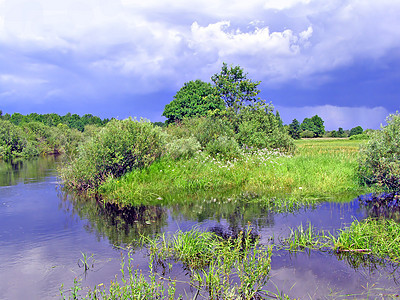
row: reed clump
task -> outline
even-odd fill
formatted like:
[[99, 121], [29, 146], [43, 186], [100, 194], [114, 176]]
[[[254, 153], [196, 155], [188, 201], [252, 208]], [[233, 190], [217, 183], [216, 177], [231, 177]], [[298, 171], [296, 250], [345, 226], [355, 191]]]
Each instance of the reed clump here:
[[[74, 286], [67, 292], [61, 289], [63, 299], [68, 295], [69, 299], [182, 299], [190, 294], [193, 299], [266, 299], [270, 298], [281, 299], [289, 299], [284, 294], [267, 291], [264, 287], [268, 280], [271, 267], [272, 248], [260, 245], [258, 240], [251, 233], [250, 226], [244, 231], [240, 232], [236, 237], [224, 239], [211, 232], [204, 232], [194, 228], [188, 232], [178, 232], [170, 236], [164, 234], [156, 238], [143, 238], [143, 244], [147, 247], [149, 255], [149, 270], [139, 270], [134, 268], [132, 252], [128, 252], [127, 266], [124, 258], [121, 264], [121, 281], [115, 280], [107, 287], [103, 284], [96, 286], [91, 290], [84, 292], [78, 280], [74, 281]], [[189, 281], [183, 282], [189, 289], [178, 295], [176, 286], [177, 281], [168, 277], [165, 265], [172, 269], [172, 264], [183, 264], [189, 274]], [[161, 265], [163, 270], [162, 274], [157, 273], [156, 268]]]
[[391, 219], [379, 219], [369, 218], [362, 221], [355, 220], [349, 227], [340, 230], [333, 234], [322, 230], [318, 231], [310, 224], [304, 229], [302, 225], [295, 229], [291, 229], [291, 233], [288, 238], [282, 239], [279, 247], [287, 250], [294, 251], [309, 249], [330, 250], [339, 253], [353, 253], [370, 254], [379, 258], [389, 259], [395, 262], [400, 262], [400, 224]]

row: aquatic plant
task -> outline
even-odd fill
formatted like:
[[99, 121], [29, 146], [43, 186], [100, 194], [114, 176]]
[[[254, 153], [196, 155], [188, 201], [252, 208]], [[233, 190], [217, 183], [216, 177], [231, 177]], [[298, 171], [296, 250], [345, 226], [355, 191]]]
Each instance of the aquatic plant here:
[[316, 232], [311, 225], [305, 229], [301, 226], [293, 231], [288, 238], [281, 240], [280, 247], [288, 250], [319, 249], [331, 249], [337, 253], [346, 252], [354, 253], [371, 254], [381, 258], [387, 258], [396, 262], [400, 262], [400, 225], [393, 220], [389, 219], [377, 219], [369, 218], [362, 221], [355, 220], [349, 227], [342, 229], [333, 234], [328, 232], [320, 231]]
[[309, 223], [307, 227], [304, 228], [302, 224], [295, 229], [290, 228], [290, 233], [288, 237], [281, 240], [277, 248], [282, 248], [291, 251], [295, 251], [307, 249], [325, 249], [330, 246], [330, 234], [325, 234], [324, 230], [318, 231]]
[[387, 258], [399, 262], [400, 260], [400, 225], [393, 220], [389, 219], [374, 219], [370, 218], [362, 221], [355, 220], [350, 227], [340, 230], [339, 235], [335, 238], [332, 239], [334, 249], [339, 252], [358, 252], [371, 253], [380, 257]]
[[[194, 299], [243, 299], [247, 300], [256, 299], [289, 299], [286, 295], [278, 290], [274, 293], [263, 289], [269, 278], [271, 259], [271, 247], [264, 247], [252, 238], [250, 226], [245, 232], [241, 232], [236, 238], [225, 240], [210, 232], [205, 232], [195, 229], [188, 232], [178, 232], [171, 236], [164, 234], [155, 239], [145, 237], [143, 241], [149, 251], [149, 270], [135, 270], [131, 251], [127, 251], [127, 259], [123, 257], [121, 263], [121, 281], [114, 279], [108, 287], [102, 283], [87, 291], [83, 289], [79, 280], [74, 280], [74, 285], [69, 291], [65, 292], [62, 285], [60, 292], [64, 300], [68, 294], [70, 299], [182, 299], [188, 296], [188, 291]], [[166, 265], [171, 270], [171, 264], [178, 264], [183, 262], [189, 273], [189, 281], [183, 283], [192, 291], [186, 290], [181, 294], [176, 295], [176, 287], [177, 281], [167, 276]], [[163, 269], [163, 274], [157, 273], [157, 268], [160, 264]]]
[[84, 268], [84, 271], [85, 273], [90, 269], [94, 267], [94, 263], [95, 261], [92, 253], [89, 257], [86, 253], [81, 252], [82, 256], [82, 258], [78, 261], [78, 265], [80, 268]]

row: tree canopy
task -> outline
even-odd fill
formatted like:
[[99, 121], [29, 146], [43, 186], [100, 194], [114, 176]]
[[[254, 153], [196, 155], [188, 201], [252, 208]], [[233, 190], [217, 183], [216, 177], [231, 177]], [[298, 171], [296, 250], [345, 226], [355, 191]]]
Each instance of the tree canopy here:
[[214, 74], [211, 78], [218, 92], [218, 94], [224, 102], [227, 108], [232, 108], [236, 114], [239, 110], [247, 104], [253, 104], [259, 100], [258, 95], [261, 92], [258, 88], [260, 81], [253, 82], [252, 80], [247, 78], [247, 73], [244, 73], [244, 70], [239, 66], [229, 66], [224, 62], [220, 73]]
[[363, 128], [360, 126], [356, 126], [358, 127], [355, 127], [350, 130], [349, 137], [355, 135], [364, 133], [363, 132]]
[[162, 115], [167, 117], [167, 123], [171, 123], [175, 121], [179, 121], [185, 118], [190, 118], [196, 116], [205, 116], [209, 110], [224, 109], [224, 104], [214, 87], [209, 83], [204, 82], [200, 80], [186, 82], [183, 87], [178, 91], [174, 97], [173, 101], [166, 105]]
[[325, 131], [324, 122], [322, 119], [322, 118], [317, 115], [316, 115], [311, 118], [305, 118], [301, 124], [300, 127], [302, 131], [309, 131], [314, 133], [314, 137], [321, 137], [324, 135]]
[[298, 120], [297, 119], [293, 119], [291, 124], [289, 126], [289, 135], [294, 139], [300, 139], [300, 132], [301, 134], [300, 124]]

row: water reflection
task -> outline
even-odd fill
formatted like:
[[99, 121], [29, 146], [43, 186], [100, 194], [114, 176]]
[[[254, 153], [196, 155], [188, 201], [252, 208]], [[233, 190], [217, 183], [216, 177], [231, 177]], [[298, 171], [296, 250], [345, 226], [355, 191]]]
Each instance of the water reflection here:
[[118, 246], [133, 245], [137, 245], [140, 240], [141, 236], [153, 235], [161, 232], [163, 227], [167, 225], [167, 217], [166, 209], [160, 206], [146, 206], [142, 205], [135, 207], [127, 206], [121, 207], [112, 203], [103, 203], [95, 199], [88, 199], [61, 192], [60, 194], [62, 199], [61, 208], [72, 216], [77, 215], [81, 218], [90, 221], [84, 226], [87, 231], [94, 234], [99, 238], [107, 238], [111, 244]]
[[[0, 275], [0, 299], [25, 299], [28, 293], [31, 299], [56, 299], [61, 282], [67, 287], [72, 286], [74, 278], [83, 274], [77, 263], [84, 253], [93, 254], [96, 261], [94, 270], [89, 272], [82, 285], [92, 287], [96, 284], [109, 282], [120, 270], [120, 252], [114, 245], [123, 246], [137, 242], [141, 235], [153, 235], [162, 232], [184, 231], [196, 226], [204, 230], [212, 230], [222, 235], [234, 235], [251, 224], [254, 233], [261, 235], [261, 242], [265, 244], [290, 234], [290, 229], [309, 222], [317, 228], [334, 232], [352, 223], [355, 218], [361, 220], [371, 214], [358, 200], [350, 201], [357, 196], [347, 195], [310, 207], [293, 206], [289, 207], [277, 207], [256, 195], [244, 194], [239, 191], [189, 195], [178, 197], [171, 195], [171, 200], [155, 201], [153, 205], [121, 208], [113, 204], [105, 204], [94, 199], [81, 198], [64, 193], [58, 188], [55, 167], [60, 159], [55, 156], [25, 161], [20, 161], [10, 164], [0, 163], [0, 185], [5, 187], [0, 188]], [[295, 256], [282, 252], [273, 253], [270, 290], [276, 291], [275, 283], [280, 290], [296, 298], [304, 298], [310, 295], [314, 298], [325, 298], [334, 290], [343, 293], [362, 293], [362, 287], [372, 283], [388, 292], [398, 287], [399, 270], [397, 264], [367, 256], [358, 256], [314, 251], [310, 253], [299, 253]], [[138, 248], [134, 264], [146, 269], [148, 262]], [[186, 279], [178, 270], [170, 276]]]
[[395, 220], [396, 222], [400, 222], [400, 193], [383, 193], [379, 194], [369, 193], [371, 194], [362, 195], [356, 198], [366, 209], [368, 213], [368, 216], [375, 218], [389, 218]]
[[41, 157], [33, 158], [29, 160], [16, 160], [9, 162], [0, 161], [0, 186], [10, 186], [15, 185], [19, 183], [26, 183], [43, 182], [49, 176], [54, 173], [54, 167], [56, 163], [61, 160], [61, 156], [48, 156], [46, 157]]

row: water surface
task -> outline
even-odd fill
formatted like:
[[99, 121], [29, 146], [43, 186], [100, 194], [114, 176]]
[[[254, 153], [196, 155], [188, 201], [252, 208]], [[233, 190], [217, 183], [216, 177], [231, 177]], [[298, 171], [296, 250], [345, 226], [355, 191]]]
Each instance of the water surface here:
[[[351, 223], [355, 218], [360, 219], [366, 217], [366, 211], [355, 201], [340, 203], [330, 202], [288, 213], [273, 213], [260, 204], [237, 201], [214, 200], [211, 196], [194, 203], [140, 207], [120, 211], [110, 205], [100, 205], [94, 200], [85, 200], [62, 193], [59, 188], [56, 175], [57, 157], [47, 157], [11, 164], [0, 161], [0, 299], [58, 299], [60, 286], [64, 283], [67, 289], [73, 285], [74, 278], [81, 278], [83, 286], [93, 286], [100, 283], [109, 283], [119, 272], [121, 255], [126, 254], [124, 247], [128, 244], [133, 244], [135, 248], [141, 234], [152, 235], [162, 232], [174, 232], [178, 230], [188, 230], [195, 226], [208, 230], [231, 232], [245, 228], [249, 222], [256, 232], [260, 234], [262, 243], [267, 244], [287, 236], [291, 228], [309, 222], [320, 229], [335, 231]], [[395, 266], [368, 258], [363, 261], [353, 258], [336, 256], [331, 253], [315, 251], [293, 254], [283, 251], [273, 253], [271, 277], [268, 288], [275, 291], [277, 287], [283, 292], [297, 298], [337, 298], [346, 294], [369, 294], [392, 293], [400, 288], [396, 280], [400, 277]], [[134, 258], [138, 267], [147, 268], [146, 250], [137, 248]], [[85, 273], [79, 263], [83, 253], [91, 257], [93, 267]], [[172, 275], [185, 280], [185, 271], [176, 269]]]

